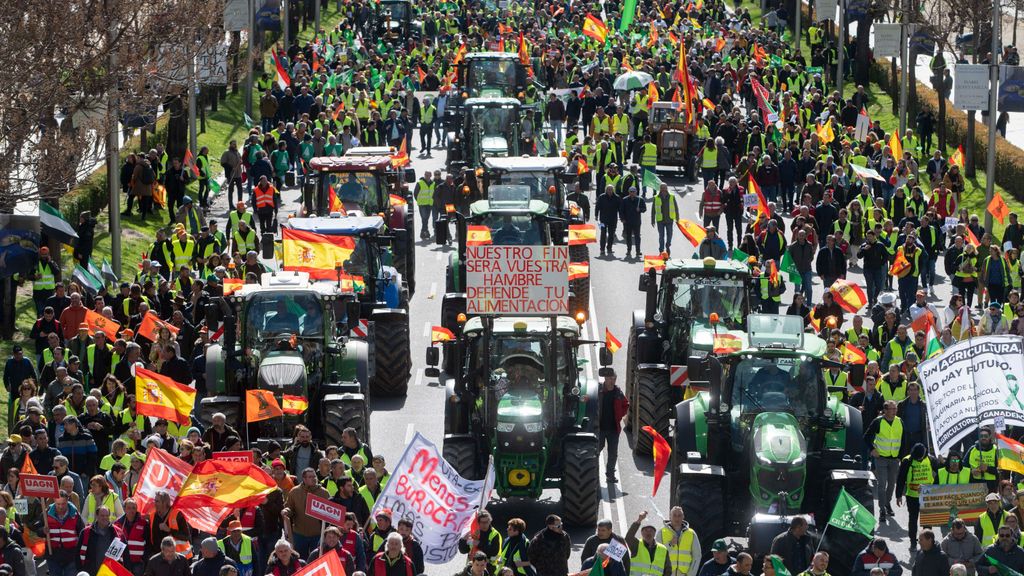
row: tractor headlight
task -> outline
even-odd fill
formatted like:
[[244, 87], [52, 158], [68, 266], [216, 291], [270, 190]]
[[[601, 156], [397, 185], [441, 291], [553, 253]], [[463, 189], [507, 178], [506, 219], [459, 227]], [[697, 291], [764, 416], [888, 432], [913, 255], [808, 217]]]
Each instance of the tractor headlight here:
[[526, 432], [531, 433], [538, 433], [542, 431], [543, 425], [541, 422], [531, 422], [529, 423], [525, 423], [524, 425]]
[[496, 426], [497, 431], [504, 433], [509, 433], [514, 430], [515, 424], [510, 422], [498, 422]]

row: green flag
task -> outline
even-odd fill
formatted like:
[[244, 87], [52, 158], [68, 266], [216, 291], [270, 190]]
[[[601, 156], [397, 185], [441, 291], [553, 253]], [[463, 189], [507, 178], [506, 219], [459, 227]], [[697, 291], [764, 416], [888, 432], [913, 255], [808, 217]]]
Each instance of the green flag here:
[[218, 196], [221, 192], [221, 186], [216, 178], [210, 178], [209, 183], [210, 190], [214, 192], [214, 196]]
[[843, 488], [842, 488], [830, 518], [828, 524], [844, 530], [856, 532], [870, 538], [876, 526], [876, 520], [873, 514]]
[[243, 113], [244, 119], [244, 123], [247, 128], [252, 128], [254, 124], [252, 119], [247, 113]]
[[605, 572], [604, 567], [605, 569], [604, 563], [610, 561], [604, 558], [600, 555], [595, 554], [593, 567], [589, 571], [588, 576], [604, 576]]
[[642, 185], [645, 187], [652, 188], [656, 190], [660, 190], [660, 187], [663, 182], [659, 179], [655, 171], [643, 168]]
[[786, 251], [783, 256], [780, 262], [780, 271], [786, 273], [791, 281], [795, 281], [795, 279], [799, 277], [799, 273], [789, 251]]
[[772, 555], [768, 557], [774, 570], [776, 576], [792, 576], [784, 564], [782, 560], [778, 555]]
[[73, 273], [73, 279], [91, 294], [95, 294], [103, 285], [102, 281], [94, 276], [87, 270], [80, 265], [76, 263]]
[[991, 566], [997, 568], [997, 573], [1001, 576], [1024, 576], [1019, 572], [1007, 566], [1002, 564], [994, 558], [987, 554], [983, 555]]
[[743, 251], [737, 248], [734, 248], [731, 255], [731, 258], [736, 261], [745, 263], [748, 259], [749, 255]]

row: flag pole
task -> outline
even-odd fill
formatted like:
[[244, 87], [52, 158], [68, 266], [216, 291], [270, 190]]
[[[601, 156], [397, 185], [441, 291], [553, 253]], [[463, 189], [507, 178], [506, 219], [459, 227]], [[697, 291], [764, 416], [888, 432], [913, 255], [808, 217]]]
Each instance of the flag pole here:
[[817, 546], [815, 550], [815, 554], [817, 554], [821, 547], [823, 541], [828, 528], [830, 525], [830, 523], [826, 523], [826, 525], [821, 534], [819, 538]]

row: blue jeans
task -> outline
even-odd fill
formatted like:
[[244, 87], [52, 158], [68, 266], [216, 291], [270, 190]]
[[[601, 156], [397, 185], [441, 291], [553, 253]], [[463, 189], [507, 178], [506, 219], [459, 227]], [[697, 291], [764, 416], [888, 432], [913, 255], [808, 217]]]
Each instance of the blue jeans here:
[[921, 264], [922, 268], [921, 277], [921, 283], [922, 287], [934, 287], [935, 283], [935, 271], [936, 259], [922, 252]]
[[77, 565], [74, 561], [66, 565], [60, 565], [48, 559], [47, 564], [48, 572], [49, 576], [77, 576], [78, 572]]
[[418, 205], [421, 224], [421, 230], [420, 235], [424, 238], [428, 237], [433, 233], [433, 228], [436, 224], [436, 213], [435, 213], [432, 205]]
[[804, 295], [806, 304], [810, 306], [813, 301], [812, 297], [813, 285], [813, 272], [809, 270], [800, 273], [800, 284], [799, 289]]
[[767, 202], [775, 202], [777, 198], [778, 188], [777, 186], [764, 186], [762, 190]]
[[657, 222], [658, 236], [658, 249], [659, 253], [671, 249], [671, 246], [674, 224], [673, 222]]
[[884, 268], [878, 268], [876, 269], [865, 269], [864, 274], [866, 282], [868, 305], [873, 306], [877, 301], [878, 295], [883, 291], [886, 271]]
[[312, 536], [306, 536], [293, 532], [294, 550], [299, 554], [300, 558], [308, 558], [310, 553], [318, 547], [320, 543], [320, 538], [319, 534]]
[[916, 300], [916, 292], [918, 288], [918, 277], [909, 273], [906, 277], [898, 279], [898, 290], [901, 310], [909, 310], [909, 308]]

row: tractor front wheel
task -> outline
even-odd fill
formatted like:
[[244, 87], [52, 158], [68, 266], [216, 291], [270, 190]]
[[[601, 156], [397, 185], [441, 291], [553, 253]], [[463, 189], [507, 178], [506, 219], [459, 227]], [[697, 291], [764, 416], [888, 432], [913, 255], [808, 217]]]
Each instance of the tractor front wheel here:
[[374, 341], [375, 373], [370, 385], [371, 395], [390, 397], [403, 397], [407, 395], [412, 365], [408, 316], [396, 316], [374, 321]]
[[720, 477], [712, 477], [688, 476], [680, 479], [676, 485], [675, 503], [682, 507], [687, 523], [703, 538], [713, 541], [725, 536], [724, 479]]
[[646, 426], [650, 426], [664, 437], [669, 437], [669, 423], [672, 406], [672, 396], [669, 389], [668, 374], [664, 371], [644, 371], [637, 375], [633, 382], [636, 401], [635, 421], [633, 422], [634, 446], [634, 453], [641, 455], [651, 455], [653, 451], [653, 438], [642, 429]]
[[599, 448], [596, 438], [592, 437], [567, 438], [563, 444], [563, 459], [564, 465], [562, 475], [561, 497], [563, 505], [563, 516], [569, 524], [579, 526], [593, 526], [597, 521], [600, 501]]
[[477, 480], [481, 479], [476, 462], [476, 444], [471, 437], [460, 436], [454, 437], [446, 437], [443, 442], [442, 455], [445, 460], [464, 478], [468, 480]]
[[323, 408], [323, 416], [324, 434], [327, 445], [341, 446], [342, 433], [347, 428], [354, 428], [358, 437], [365, 442], [369, 441], [370, 432], [369, 421], [367, 417], [367, 406], [365, 400], [350, 400], [328, 401]]

